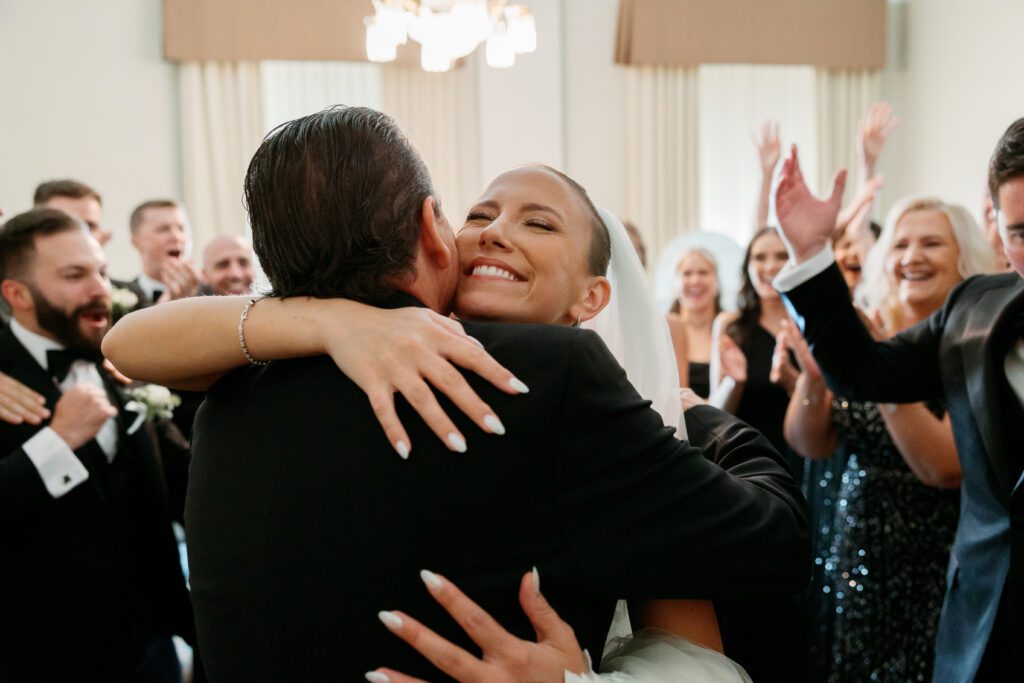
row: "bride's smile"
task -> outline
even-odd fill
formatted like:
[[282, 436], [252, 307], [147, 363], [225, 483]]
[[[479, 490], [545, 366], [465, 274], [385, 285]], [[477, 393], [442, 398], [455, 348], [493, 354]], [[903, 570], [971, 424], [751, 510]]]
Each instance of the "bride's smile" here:
[[498, 177], [473, 207], [457, 237], [460, 260], [460, 279], [454, 308], [462, 318], [567, 324], [596, 315], [607, 301], [607, 282], [603, 276], [607, 266], [607, 258], [593, 257], [595, 231], [605, 229], [592, 207], [568, 182], [553, 171], [539, 166], [517, 168]]

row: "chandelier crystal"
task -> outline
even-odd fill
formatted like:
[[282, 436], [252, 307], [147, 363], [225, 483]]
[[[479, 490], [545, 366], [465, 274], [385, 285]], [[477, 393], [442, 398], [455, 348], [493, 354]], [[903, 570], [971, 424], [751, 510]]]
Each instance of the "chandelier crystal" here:
[[407, 43], [410, 38], [421, 45], [421, 66], [425, 71], [440, 72], [449, 70], [456, 60], [470, 55], [481, 43], [486, 41], [486, 61], [490, 67], [505, 68], [514, 66], [516, 55], [536, 51], [536, 30], [534, 17], [525, 5], [509, 5], [506, 0], [373, 0], [375, 15], [365, 18], [367, 59], [376, 62], [391, 62], [397, 57], [397, 46]]

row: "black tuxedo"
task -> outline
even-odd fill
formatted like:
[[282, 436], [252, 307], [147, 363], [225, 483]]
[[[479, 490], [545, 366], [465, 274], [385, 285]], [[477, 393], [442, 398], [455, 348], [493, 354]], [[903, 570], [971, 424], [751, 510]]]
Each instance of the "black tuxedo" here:
[[[154, 638], [179, 634], [194, 643], [194, 624], [167, 508], [165, 487], [151, 431], [146, 427], [129, 436], [125, 431], [136, 415], [125, 411], [121, 392], [102, 371], [112, 402], [120, 408], [117, 456], [110, 463], [94, 439], [74, 453], [89, 471], [89, 479], [59, 498], [53, 498], [21, 446], [42, 427], [0, 423], [0, 596], [0, 681], [121, 680], [141, 664], [145, 648]], [[51, 412], [61, 395], [55, 381], [18, 341], [7, 326], [0, 331], [0, 370], [44, 396]]]
[[[689, 413], [690, 445], [680, 442], [628, 383], [623, 372], [595, 333], [566, 327], [467, 323], [465, 328], [532, 389], [529, 394], [512, 398], [470, 374], [469, 381], [507, 426], [507, 436], [485, 435], [442, 398], [442, 403], [468, 439], [466, 454], [450, 453], [401, 400], [398, 411], [414, 443], [409, 461], [400, 460], [388, 443], [363, 393], [323, 356], [240, 370], [213, 387], [197, 417], [186, 514], [193, 594], [205, 664], [212, 681], [358, 680], [363, 672], [384, 664], [435, 681], [444, 677], [377, 622], [377, 611], [398, 608], [409, 611], [455, 642], [473, 648], [427, 593], [416, 574], [424, 567], [449, 576], [503, 624], [521, 637], [534, 637], [517, 601], [519, 577], [536, 564], [547, 596], [592, 653], [601, 653], [616, 598], [707, 598], [797, 593], [808, 579], [806, 512], [801, 495], [777, 452], [763, 437], [736, 419], [707, 406]], [[416, 304], [399, 296], [394, 304]]]
[[[1024, 484], [1020, 483], [1024, 459], [1024, 413], [1007, 380], [1003, 361], [1021, 333], [1017, 325], [1024, 312], [1024, 281], [1015, 274], [974, 277], [961, 284], [950, 295], [944, 307], [927, 320], [887, 341], [874, 342], [857, 317], [838, 269], [835, 265], [784, 295], [798, 316], [804, 317], [804, 333], [831, 387], [842, 395], [863, 400], [909, 402], [939, 399], [948, 407], [963, 471], [960, 521], [948, 571], [947, 590], [936, 647], [935, 681], [972, 681], [989, 646], [987, 666], [1008, 666], [1011, 648], [1016, 653], [1016, 679], [1024, 675], [1024, 509]], [[983, 672], [978, 680], [992, 680]]]

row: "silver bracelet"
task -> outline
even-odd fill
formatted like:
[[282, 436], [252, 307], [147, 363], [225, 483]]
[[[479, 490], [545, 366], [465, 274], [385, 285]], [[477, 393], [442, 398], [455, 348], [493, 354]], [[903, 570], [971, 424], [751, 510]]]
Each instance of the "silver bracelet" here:
[[246, 304], [242, 311], [238, 325], [238, 336], [241, 349], [245, 357], [251, 365], [264, 366], [269, 364], [269, 361], [260, 361], [254, 358], [247, 346], [244, 335], [244, 325], [247, 319], [248, 314], [251, 308], [257, 303], [257, 299], [251, 298]]

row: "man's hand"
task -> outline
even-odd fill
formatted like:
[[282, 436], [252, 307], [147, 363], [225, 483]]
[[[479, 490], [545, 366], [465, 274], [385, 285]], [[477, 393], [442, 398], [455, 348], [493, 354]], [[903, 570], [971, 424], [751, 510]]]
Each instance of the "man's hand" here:
[[797, 149], [793, 144], [790, 155], [784, 162], [780, 182], [776, 192], [776, 211], [780, 224], [782, 236], [795, 263], [802, 263], [820, 252], [829, 242], [834, 231], [846, 180], [846, 169], [837, 172], [830, 197], [825, 200], [820, 200], [811, 195], [800, 170]]
[[37, 425], [50, 416], [50, 412], [45, 406], [45, 398], [5, 374], [0, 373], [0, 420], [12, 424], [18, 424], [27, 423], [33, 425]]
[[79, 384], [66, 391], [56, 405], [50, 427], [61, 437], [71, 450], [75, 450], [94, 438], [108, 419], [117, 415], [117, 411], [109, 402], [105, 393], [101, 388], [88, 384]]
[[[420, 575], [435, 600], [442, 605], [482, 651], [482, 658], [470, 653], [446, 640], [402, 612], [382, 612], [379, 617], [387, 628], [418, 651], [447, 675], [462, 683], [563, 683], [566, 672], [579, 673], [589, 671], [589, 663], [570, 626], [561, 619], [539, 591], [539, 576], [536, 571], [526, 574], [521, 581], [519, 597], [521, 605], [537, 633], [537, 642], [521, 640], [508, 632], [453, 584], [441, 576], [425, 571]], [[370, 683], [425, 683], [420, 680], [387, 668], [382, 668], [365, 675]]]
[[165, 262], [161, 272], [161, 280], [167, 288], [156, 303], [161, 303], [182, 298], [193, 296], [197, 294], [202, 280], [201, 275], [194, 265], [190, 262], [169, 257]]

